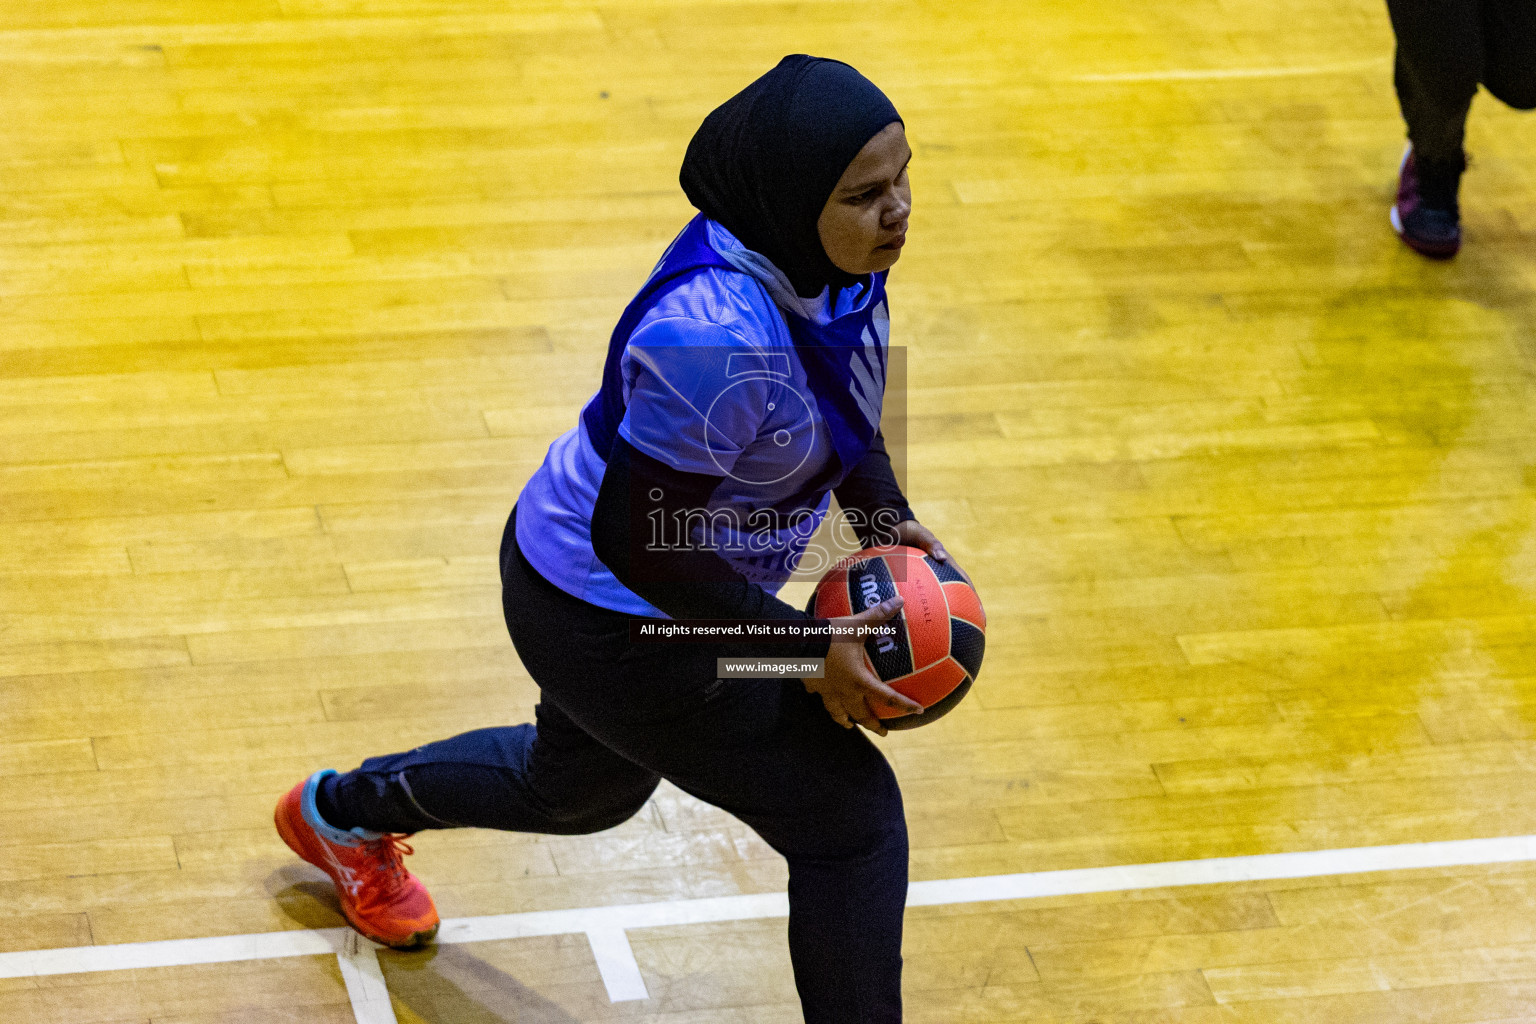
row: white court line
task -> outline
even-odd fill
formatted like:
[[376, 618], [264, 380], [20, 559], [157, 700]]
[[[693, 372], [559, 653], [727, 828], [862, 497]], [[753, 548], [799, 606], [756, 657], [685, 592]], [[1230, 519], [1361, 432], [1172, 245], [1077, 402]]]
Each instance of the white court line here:
[[[930, 906], [1175, 887], [1536, 861], [1536, 835], [1528, 835], [1025, 873], [916, 882], [909, 887], [908, 906]], [[337, 954], [359, 1024], [396, 1024], [374, 945], [343, 927], [139, 943], [0, 953], [0, 979], [255, 960], [321, 954]], [[458, 944], [524, 937], [586, 933], [612, 1001], [646, 998], [644, 985], [625, 932], [633, 928], [783, 917], [788, 915], [787, 895], [775, 893], [458, 918], [444, 921], [436, 940], [438, 944]]]
[[[456, 919], [443, 922], [435, 941], [441, 945], [571, 933], [781, 917], [788, 915], [787, 894], [772, 893], [549, 911], [530, 912]], [[4, 954], [0, 954], [0, 977], [4, 977], [3, 968]]]
[[0, 953], [0, 979], [98, 972], [129, 969], [185, 966], [224, 962], [237, 962], [342, 952], [350, 929], [334, 928], [322, 930], [293, 931], [4, 953]]
[[1138, 72], [1085, 74], [1072, 76], [1069, 81], [1109, 83], [1123, 82], [1225, 80], [1251, 78], [1271, 78], [1313, 76], [1354, 72], [1383, 66], [1388, 61], [1385, 57], [1324, 65], [1201, 69], [1173, 69]]
[[589, 929], [586, 933], [611, 1002], [647, 999], [648, 994], [637, 962], [625, 931], [621, 928]]
[[377, 955], [377, 946], [354, 933], [347, 941], [347, 948], [338, 954], [338, 960], [357, 1024], [398, 1024]]

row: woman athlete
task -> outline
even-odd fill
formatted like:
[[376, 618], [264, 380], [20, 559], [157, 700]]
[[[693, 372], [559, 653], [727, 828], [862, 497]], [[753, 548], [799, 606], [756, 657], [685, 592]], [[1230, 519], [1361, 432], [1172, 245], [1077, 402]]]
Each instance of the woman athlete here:
[[[613, 333], [601, 387], [524, 488], [510, 518], [500, 551], [504, 609], [514, 646], [541, 691], [534, 724], [483, 729], [366, 762], [352, 772], [321, 771], [295, 786], [277, 806], [277, 828], [294, 852], [331, 875], [349, 923], [377, 942], [404, 948], [432, 937], [439, 919], [425, 887], [402, 867], [403, 835], [436, 828], [475, 827], [552, 834], [588, 834], [621, 824], [640, 809], [662, 778], [747, 823], [789, 862], [789, 947], [807, 1024], [889, 1024], [900, 1020], [901, 939], [909, 850], [900, 794], [889, 764], [854, 724], [884, 735], [876, 710], [922, 711], [873, 675], [860, 641], [805, 640], [777, 645], [637, 642], [631, 623], [679, 619], [812, 620], [775, 597], [835, 494], [861, 539], [910, 544], [948, 561], [935, 536], [916, 522], [894, 478], [878, 427], [886, 362], [885, 272], [899, 259], [910, 211], [905, 128], [890, 101], [852, 67], [795, 54], [710, 114], [688, 146], [680, 183], [700, 213], [674, 241]], [[742, 654], [826, 657], [825, 678], [800, 681], [717, 678], [716, 658]], [[899, 596], [836, 624], [878, 625], [899, 610]]]

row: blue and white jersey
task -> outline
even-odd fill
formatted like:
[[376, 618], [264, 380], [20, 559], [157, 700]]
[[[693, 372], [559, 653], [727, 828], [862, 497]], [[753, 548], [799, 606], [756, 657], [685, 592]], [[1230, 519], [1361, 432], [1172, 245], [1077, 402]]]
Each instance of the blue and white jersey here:
[[[622, 388], [622, 416], [615, 431], [633, 447], [679, 471], [723, 478], [683, 538], [676, 524], [653, 523], [653, 543], [710, 547], [750, 580], [776, 593], [828, 509], [830, 487], [840, 479], [838, 437], [827, 417], [827, 399], [819, 399], [787, 321], [818, 325], [863, 312], [862, 348], [850, 349], [847, 405], [872, 436], [882, 405], [888, 320], [882, 286], [841, 289], [830, 307], [827, 292], [812, 300], [797, 296], [782, 273], [762, 256], [746, 249], [722, 225], [700, 219], [680, 236], [674, 248], [692, 233], [719, 257], [658, 291], [635, 325], [616, 361], [617, 377], [604, 386]], [[557, 587], [589, 603], [628, 614], [667, 617], [620, 583], [592, 552], [591, 520], [612, 439], [592, 436], [598, 393], [577, 426], [557, 439], [518, 499], [517, 541], [529, 563]], [[659, 275], [675, 255], [670, 249], [655, 273]]]

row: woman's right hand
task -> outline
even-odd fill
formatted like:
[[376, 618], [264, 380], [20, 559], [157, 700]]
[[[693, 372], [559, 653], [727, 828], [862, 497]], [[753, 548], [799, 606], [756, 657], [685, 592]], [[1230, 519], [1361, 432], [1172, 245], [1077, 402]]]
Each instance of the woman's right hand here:
[[[864, 638], [830, 643], [823, 677], [802, 680], [807, 691], [819, 694], [829, 714], [844, 728], [851, 728], [856, 723], [881, 736], [888, 734], [875, 709], [881, 707], [916, 713], [924, 711], [921, 704], [899, 693], [878, 678], [865, 653]], [[841, 617], [830, 620], [833, 625], [849, 629], [883, 624], [895, 616], [902, 606], [902, 599], [899, 595], [855, 615]]]

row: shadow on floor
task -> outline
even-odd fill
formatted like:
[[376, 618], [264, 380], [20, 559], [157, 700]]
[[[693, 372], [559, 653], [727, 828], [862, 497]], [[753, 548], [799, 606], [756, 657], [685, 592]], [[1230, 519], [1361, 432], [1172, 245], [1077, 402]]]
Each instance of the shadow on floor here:
[[[429, 946], [417, 951], [384, 951], [379, 958], [402, 1024], [580, 1024], [580, 1020], [620, 1016], [598, 985], [596, 995], [602, 1005], [593, 1004], [593, 1012], [580, 1018], [521, 983], [517, 978], [488, 963], [463, 946]], [[291, 864], [272, 873], [267, 880], [267, 888], [286, 917], [310, 930], [345, 926], [332, 883], [312, 877], [312, 868]], [[638, 1010], [649, 1005], [644, 1002], [624, 1005]]]

